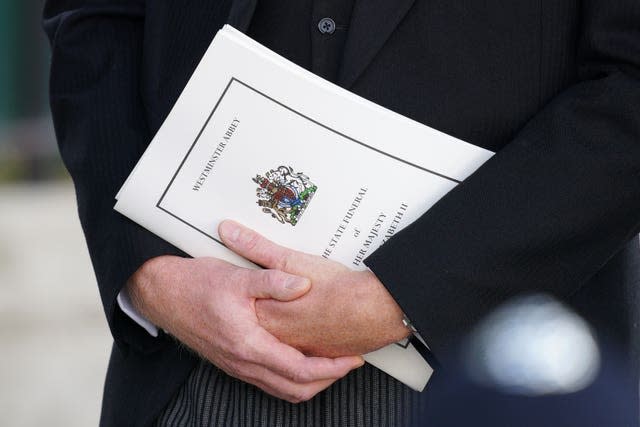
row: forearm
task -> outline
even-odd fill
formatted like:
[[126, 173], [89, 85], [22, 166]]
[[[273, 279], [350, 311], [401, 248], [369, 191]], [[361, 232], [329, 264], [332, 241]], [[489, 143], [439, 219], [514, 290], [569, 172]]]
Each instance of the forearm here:
[[604, 2], [585, 2], [580, 79], [547, 106], [504, 148], [461, 185], [446, 196], [420, 219], [388, 242], [365, 262], [385, 284], [437, 354], [467, 331], [475, 322], [498, 304], [513, 295], [529, 291], [544, 291], [563, 297], [573, 294], [640, 230], [640, 40], [636, 28], [640, 18], [640, 10], [635, 3], [628, 1], [610, 9]]

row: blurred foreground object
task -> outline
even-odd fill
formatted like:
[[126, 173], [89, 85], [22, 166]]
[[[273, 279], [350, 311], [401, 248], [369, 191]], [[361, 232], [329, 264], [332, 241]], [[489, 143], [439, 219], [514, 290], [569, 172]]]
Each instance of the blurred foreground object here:
[[494, 387], [508, 393], [534, 396], [548, 394], [559, 394], [575, 392], [585, 388], [593, 382], [600, 366], [600, 353], [593, 334], [585, 321], [553, 298], [545, 295], [534, 295], [516, 299], [496, 310], [481, 324], [471, 337], [466, 347], [464, 356], [469, 376], [481, 384]]
[[583, 319], [561, 303], [547, 295], [534, 295], [515, 299], [500, 307], [483, 320], [461, 346], [458, 367], [448, 367], [441, 380], [445, 393], [432, 401], [437, 416], [415, 424], [439, 427], [489, 426], [494, 427], [631, 427], [638, 426], [638, 402], [634, 400], [635, 390], [630, 389], [624, 373], [629, 371], [616, 349], [596, 340], [589, 326]]

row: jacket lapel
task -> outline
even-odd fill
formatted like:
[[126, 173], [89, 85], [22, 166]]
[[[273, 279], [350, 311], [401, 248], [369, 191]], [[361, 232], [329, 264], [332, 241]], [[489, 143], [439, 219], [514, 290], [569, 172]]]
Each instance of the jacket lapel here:
[[246, 32], [248, 28], [255, 11], [258, 0], [233, 0], [227, 21], [227, 23], [242, 32]]
[[338, 83], [344, 87], [350, 87], [358, 78], [373, 59], [416, 0], [356, 0], [346, 41]]

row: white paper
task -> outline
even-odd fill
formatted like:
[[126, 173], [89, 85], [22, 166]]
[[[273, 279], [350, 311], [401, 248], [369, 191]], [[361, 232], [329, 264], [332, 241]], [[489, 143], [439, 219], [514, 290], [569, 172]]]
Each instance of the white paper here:
[[[253, 265], [229, 251], [218, 241], [217, 226], [221, 220], [230, 218], [256, 230], [279, 244], [339, 261], [354, 269], [364, 269], [363, 259], [399, 230], [412, 222], [493, 154], [385, 109], [332, 84], [285, 60], [229, 26], [225, 26], [217, 35], [165, 122], [118, 194], [117, 210], [194, 257], [213, 256], [244, 266]], [[392, 345], [365, 356], [366, 360], [416, 390], [424, 389], [432, 370], [412, 346]], [[289, 187], [306, 192], [291, 199], [284, 197], [278, 205], [265, 190], [260, 193], [267, 212], [257, 204], [259, 183], [270, 177], [271, 188]], [[301, 214], [291, 216], [291, 206], [303, 210]]]

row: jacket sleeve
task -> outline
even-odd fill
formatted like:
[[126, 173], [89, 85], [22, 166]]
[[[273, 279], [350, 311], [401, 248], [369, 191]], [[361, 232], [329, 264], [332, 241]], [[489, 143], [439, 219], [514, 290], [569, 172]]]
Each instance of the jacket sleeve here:
[[100, 290], [101, 298], [111, 331], [117, 344], [125, 350], [131, 347], [139, 351], [150, 352], [167, 343], [166, 339], [154, 339], [120, 310], [116, 302], [117, 295], [128, 279], [147, 259], [164, 254], [183, 255], [179, 250], [114, 211], [115, 195], [150, 141], [140, 94], [140, 73], [145, 6], [143, 0], [49, 0], [44, 5], [44, 28], [51, 41], [52, 51], [50, 83], [50, 100], [56, 134], [62, 158], [74, 181], [80, 218]]
[[584, 0], [582, 4], [581, 31], [579, 45], [579, 75], [576, 81], [547, 105], [501, 150], [475, 173], [443, 198], [425, 214], [372, 254], [365, 262], [387, 287], [437, 356], [448, 352], [449, 345], [463, 336], [475, 322], [497, 305], [515, 294], [531, 291], [543, 291], [564, 298], [575, 292], [640, 230], [640, 2], [633, 0], [606, 1]]

